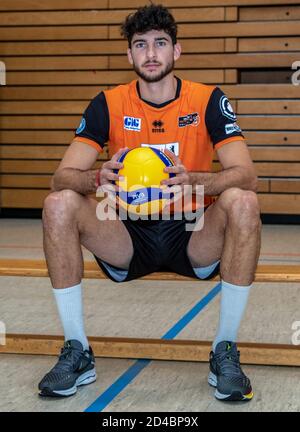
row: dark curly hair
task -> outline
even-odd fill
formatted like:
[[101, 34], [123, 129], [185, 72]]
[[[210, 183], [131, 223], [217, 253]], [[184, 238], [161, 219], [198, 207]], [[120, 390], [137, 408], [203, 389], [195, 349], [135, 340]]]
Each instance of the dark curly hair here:
[[150, 5], [138, 8], [136, 12], [131, 14], [127, 16], [124, 22], [121, 27], [121, 34], [124, 38], [128, 40], [129, 49], [131, 46], [131, 42], [134, 34], [137, 33], [142, 34], [147, 32], [151, 30], [164, 30], [171, 38], [174, 46], [177, 42], [177, 25], [172, 15], [167, 8], [161, 5], [156, 5], [152, 3]]

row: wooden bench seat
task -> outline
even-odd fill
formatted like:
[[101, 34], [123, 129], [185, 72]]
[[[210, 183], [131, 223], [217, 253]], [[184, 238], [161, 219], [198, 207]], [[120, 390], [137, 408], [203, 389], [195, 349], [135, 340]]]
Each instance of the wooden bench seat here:
[[[0, 259], [0, 276], [48, 277], [48, 272], [45, 260], [8, 259]], [[294, 265], [259, 265], [256, 272], [255, 277], [255, 282], [300, 282], [300, 266]], [[155, 272], [141, 278], [147, 280], [165, 280], [182, 281], [189, 280], [199, 282], [199, 280], [197, 279], [179, 275], [171, 272]], [[84, 263], [84, 278], [100, 279], [107, 278], [95, 261], [89, 261]], [[218, 276], [213, 279], [215, 281], [219, 280]]]

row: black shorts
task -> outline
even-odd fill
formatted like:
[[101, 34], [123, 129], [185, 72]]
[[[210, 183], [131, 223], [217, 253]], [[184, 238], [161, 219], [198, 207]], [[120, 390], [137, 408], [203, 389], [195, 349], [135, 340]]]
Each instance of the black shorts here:
[[176, 220], [173, 218], [169, 220], [141, 220], [133, 221], [130, 219], [122, 220], [132, 239], [134, 251], [128, 270], [118, 268], [107, 263], [94, 255], [97, 262], [105, 274], [112, 280], [116, 282], [123, 282], [133, 280], [154, 272], [165, 271], [174, 272], [181, 275], [207, 280], [212, 278], [219, 273], [219, 261], [204, 269], [204, 276], [199, 275], [198, 270], [201, 272], [201, 268], [194, 269], [191, 264], [187, 254], [187, 247], [193, 231], [186, 231], [186, 223], [192, 223], [186, 219]]

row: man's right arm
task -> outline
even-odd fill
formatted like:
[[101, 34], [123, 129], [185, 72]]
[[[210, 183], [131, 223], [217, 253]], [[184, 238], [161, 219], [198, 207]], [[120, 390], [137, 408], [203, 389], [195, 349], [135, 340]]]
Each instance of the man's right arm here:
[[70, 189], [75, 191], [84, 195], [95, 192], [97, 188], [96, 181], [97, 170], [90, 170], [96, 161], [99, 153], [103, 150], [104, 143], [108, 141], [109, 137], [109, 114], [105, 96], [102, 91], [91, 101], [83, 114], [80, 124], [75, 133], [74, 140], [68, 148], [59, 166], [52, 179], [51, 186], [53, 191], [58, 191], [64, 189]]
[[96, 177], [98, 170], [90, 170], [96, 161], [99, 153], [95, 148], [75, 139], [68, 148], [62, 160], [51, 181], [51, 187], [52, 191], [59, 191], [65, 189], [70, 189], [84, 195], [93, 193], [97, 190]]
[[111, 159], [103, 163], [101, 169], [97, 170], [92, 170], [90, 169], [94, 164], [97, 159], [98, 153], [96, 149], [81, 142], [75, 139], [66, 152], [62, 161], [61, 162], [52, 179], [51, 186], [52, 191], [59, 191], [65, 189], [70, 189], [84, 195], [96, 192], [99, 186], [111, 185], [114, 189], [118, 186], [113, 185], [121, 176], [115, 171], [123, 168], [123, 163], [118, 162], [119, 159], [124, 152], [128, 150], [128, 148], [121, 148], [113, 155]]

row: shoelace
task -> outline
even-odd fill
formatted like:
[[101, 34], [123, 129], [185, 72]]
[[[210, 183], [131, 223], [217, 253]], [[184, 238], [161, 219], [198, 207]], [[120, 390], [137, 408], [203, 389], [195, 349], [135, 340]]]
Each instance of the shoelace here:
[[64, 347], [61, 349], [61, 353], [59, 356], [59, 360], [57, 364], [54, 367], [52, 371], [57, 372], [63, 371], [66, 372], [70, 371], [70, 368], [75, 368], [73, 367], [77, 366], [79, 360], [82, 355], [82, 351], [80, 350], [69, 347]]
[[235, 350], [229, 349], [228, 351], [224, 351], [220, 353], [215, 354], [214, 356], [216, 361], [220, 368], [222, 374], [227, 375], [225, 374], [244, 375], [241, 369], [239, 360], [240, 356], [239, 352]]

